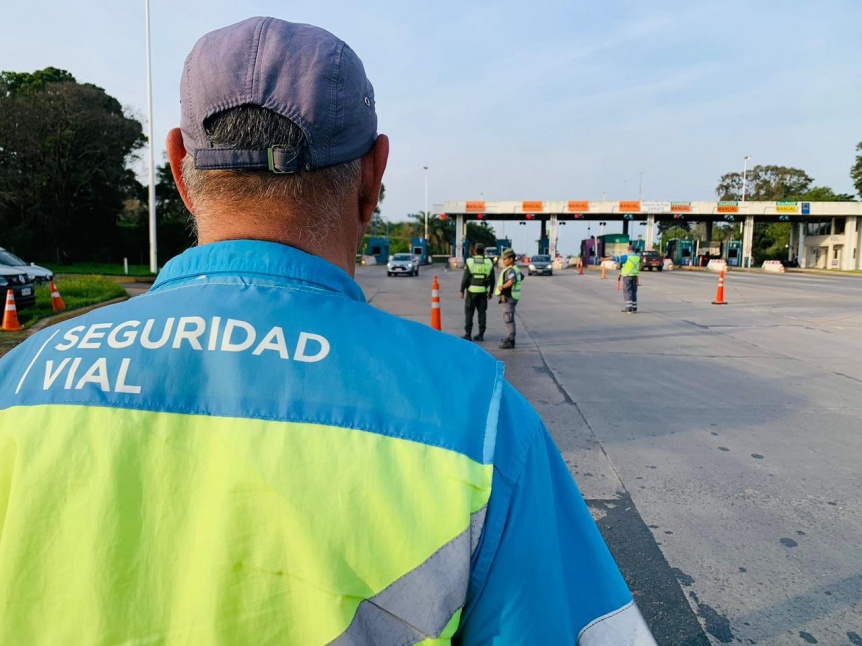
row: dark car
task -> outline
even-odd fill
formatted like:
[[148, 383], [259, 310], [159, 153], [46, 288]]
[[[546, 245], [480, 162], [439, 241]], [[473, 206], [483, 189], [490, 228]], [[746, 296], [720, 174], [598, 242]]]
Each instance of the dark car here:
[[532, 256], [528, 265], [528, 272], [531, 276], [535, 274], [546, 275], [553, 275], [551, 255], [535, 255]]
[[663, 271], [663, 259], [658, 251], [644, 251], [641, 255], [641, 269], [651, 271], [655, 270], [659, 271]]
[[34, 283], [27, 274], [15, 268], [0, 266], [0, 291], [3, 297], [3, 303], [5, 303], [8, 290], [12, 289], [14, 294], [16, 309], [21, 310], [33, 306], [36, 300]]

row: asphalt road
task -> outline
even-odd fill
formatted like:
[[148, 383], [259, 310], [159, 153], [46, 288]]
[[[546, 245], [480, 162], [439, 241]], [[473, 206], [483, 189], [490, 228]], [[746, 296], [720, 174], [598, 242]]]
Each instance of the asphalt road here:
[[[498, 305], [490, 304], [486, 349], [505, 361], [507, 378], [529, 398], [547, 423], [660, 644], [730, 644], [862, 644], [862, 323], [862, 277], [729, 272], [723, 306], [714, 305], [717, 275], [681, 271], [643, 274], [637, 315], [621, 314], [622, 298], [613, 279], [567, 271], [526, 280], [518, 318], [518, 349], [509, 352], [495, 347], [504, 332]], [[425, 267], [418, 278], [386, 277], [384, 267], [358, 267], [357, 278], [374, 306], [423, 323], [429, 322], [431, 275], [440, 278], [444, 333], [462, 335], [463, 307], [458, 295], [460, 273]]]

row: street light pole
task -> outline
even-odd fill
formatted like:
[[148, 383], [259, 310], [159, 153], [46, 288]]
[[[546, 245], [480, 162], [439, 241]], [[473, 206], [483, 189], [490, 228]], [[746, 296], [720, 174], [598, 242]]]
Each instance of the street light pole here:
[[642, 189], [643, 177], [644, 173], [642, 170], [639, 174], [639, 190], [638, 201], [641, 202], [642, 200]]
[[741, 202], [744, 203], [745, 201], [746, 179], [747, 169], [747, 164], [750, 159], [751, 161], [751, 157], [752, 156], [748, 155], [744, 157], [744, 168], [742, 182], [742, 191]]
[[149, 0], [145, 0], [146, 28], [147, 81], [148, 125], [149, 153], [149, 190], [148, 194], [149, 206], [149, 231], [150, 253], [150, 271], [154, 274], [158, 272], [157, 258], [156, 216], [155, 201], [154, 141], [153, 128], [152, 85], [150, 42], [150, 15]]
[[[743, 254], [742, 263], [745, 268], [750, 268], [752, 257], [753, 229], [753, 217], [746, 214], [745, 222], [743, 226]], [[747, 164], [751, 157], [749, 154], [744, 157], [744, 166], [742, 182], [742, 187], [741, 204], [745, 204], [745, 195], [747, 168]]]
[[429, 232], [428, 231], [428, 166], [423, 166], [424, 171], [425, 187], [425, 202], [424, 200], [425, 208], [425, 234], [424, 238], [427, 244], [428, 236]]

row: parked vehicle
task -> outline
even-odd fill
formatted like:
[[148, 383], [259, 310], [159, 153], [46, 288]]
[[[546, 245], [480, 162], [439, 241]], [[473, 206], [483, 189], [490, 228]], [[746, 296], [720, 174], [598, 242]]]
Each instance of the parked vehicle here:
[[485, 257], [491, 259], [495, 267], [497, 266], [500, 259], [500, 252], [497, 247], [487, 247], [485, 250]]
[[663, 259], [659, 252], [653, 250], [651, 251], [643, 251], [641, 254], [641, 269], [652, 271], [656, 270], [659, 271], [663, 271]]
[[34, 264], [28, 264], [19, 257], [0, 246], [0, 265], [12, 267], [21, 271], [25, 271], [33, 282], [38, 284], [47, 283], [55, 277], [52, 271]]
[[535, 255], [531, 257], [528, 267], [528, 274], [532, 276], [533, 274], [553, 275], [552, 261], [550, 255]]
[[16, 309], [19, 311], [34, 305], [36, 301], [35, 288], [33, 281], [28, 275], [19, 269], [0, 265], [0, 293], [5, 304], [7, 290], [12, 289], [14, 294]]
[[419, 276], [419, 261], [410, 253], [398, 253], [391, 256], [387, 264], [387, 276], [392, 276], [397, 274]]

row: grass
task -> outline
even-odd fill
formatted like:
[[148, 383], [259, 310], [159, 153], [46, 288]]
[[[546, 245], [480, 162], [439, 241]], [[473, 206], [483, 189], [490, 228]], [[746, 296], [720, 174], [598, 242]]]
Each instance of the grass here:
[[[119, 276], [125, 275], [123, 264], [99, 263], [78, 263], [69, 265], [45, 264], [43, 265], [52, 271], [56, 274], [89, 274]], [[153, 277], [149, 265], [129, 265], [129, 276], [142, 277]]]
[[[111, 300], [126, 295], [124, 288], [116, 281], [95, 276], [75, 276], [56, 282], [57, 288], [66, 307], [69, 311]], [[38, 285], [36, 289], [36, 302], [34, 306], [18, 312], [18, 319], [22, 326], [29, 327], [38, 321], [54, 314], [51, 302], [50, 288], [46, 285]]]
[[[67, 317], [75, 316], [74, 310], [114, 299], [126, 295], [124, 288], [114, 280], [93, 276], [76, 276], [57, 281], [57, 287], [66, 307]], [[55, 315], [51, 303], [50, 287], [46, 285], [36, 286], [36, 304], [17, 313], [19, 323], [27, 329], [40, 320]], [[23, 341], [28, 335], [28, 329], [20, 332], [0, 331], [0, 357]]]

